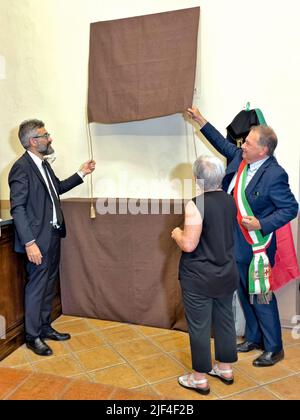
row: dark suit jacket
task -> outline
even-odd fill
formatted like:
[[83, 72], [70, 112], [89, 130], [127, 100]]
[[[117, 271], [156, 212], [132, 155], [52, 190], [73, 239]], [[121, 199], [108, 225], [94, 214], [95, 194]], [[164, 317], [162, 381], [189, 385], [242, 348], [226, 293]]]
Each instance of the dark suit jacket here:
[[[25, 244], [35, 239], [42, 252], [47, 252], [50, 244], [53, 214], [53, 206], [49, 191], [38, 168], [28, 153], [26, 152], [13, 166], [9, 174], [11, 213], [14, 219], [15, 231], [15, 248], [16, 252], [25, 252]], [[58, 180], [49, 164], [49, 172], [54, 186], [59, 196], [64, 193], [83, 182], [81, 177], [77, 173], [63, 181]], [[64, 222], [60, 233], [61, 237], [65, 237], [66, 233], [65, 224]]]
[[[290, 189], [287, 172], [278, 164], [276, 158], [272, 156], [260, 167], [246, 188], [246, 196], [250, 206], [255, 216], [259, 221], [261, 225], [261, 231], [264, 236], [275, 231], [286, 224], [297, 216], [298, 210], [298, 204]], [[207, 139], [221, 154], [227, 158], [228, 164], [223, 182], [223, 188], [226, 192], [234, 175], [237, 171], [242, 160], [242, 150], [226, 140], [209, 122], [200, 130]], [[252, 258], [252, 248], [246, 241], [238, 225], [235, 234], [235, 246], [237, 262], [249, 264]], [[274, 234], [267, 251], [271, 264], [274, 264], [276, 249], [276, 238]]]

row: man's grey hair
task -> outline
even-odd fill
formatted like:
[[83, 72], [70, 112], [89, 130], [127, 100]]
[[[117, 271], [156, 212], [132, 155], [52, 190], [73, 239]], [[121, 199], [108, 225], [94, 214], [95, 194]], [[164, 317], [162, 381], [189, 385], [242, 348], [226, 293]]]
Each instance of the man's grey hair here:
[[223, 177], [224, 179], [225, 171], [224, 165], [219, 158], [212, 156], [206, 156], [202, 155], [196, 160], [193, 166], [193, 172], [196, 179], [197, 184], [201, 187], [203, 185], [201, 181], [202, 179], [204, 182], [204, 191], [215, 190], [221, 188]]
[[276, 135], [274, 131], [271, 127], [263, 125], [258, 125], [260, 126], [255, 126], [251, 128], [251, 131], [257, 132], [259, 136], [259, 145], [263, 147], [267, 147], [269, 156], [273, 156], [275, 150], [277, 146], [278, 140]]
[[31, 119], [33, 120], [27, 120], [21, 123], [19, 127], [19, 130], [18, 135], [21, 143], [26, 150], [28, 149], [30, 144], [29, 143], [30, 138], [36, 135], [37, 135], [37, 129], [43, 128], [45, 125], [43, 121], [35, 119]]

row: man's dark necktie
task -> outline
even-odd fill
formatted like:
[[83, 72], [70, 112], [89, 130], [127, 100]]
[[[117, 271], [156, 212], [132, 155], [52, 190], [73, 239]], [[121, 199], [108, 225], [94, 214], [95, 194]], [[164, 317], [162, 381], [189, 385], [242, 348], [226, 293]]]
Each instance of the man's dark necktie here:
[[55, 207], [57, 219], [57, 224], [60, 226], [62, 226], [63, 220], [63, 216], [59, 201], [57, 194], [55, 192], [51, 182], [47, 167], [47, 162], [43, 160], [42, 165], [45, 172], [46, 177], [53, 202]]

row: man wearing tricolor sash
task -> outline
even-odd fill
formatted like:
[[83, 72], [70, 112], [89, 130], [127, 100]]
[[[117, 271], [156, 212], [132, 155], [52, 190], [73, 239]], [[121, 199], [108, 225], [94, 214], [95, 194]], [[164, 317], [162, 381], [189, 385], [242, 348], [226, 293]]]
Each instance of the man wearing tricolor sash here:
[[275, 295], [272, 291], [272, 267], [275, 261], [276, 245], [276, 238], [275, 231], [296, 217], [298, 212], [298, 204], [290, 189], [287, 173], [278, 163], [273, 155], [277, 144], [277, 137], [272, 128], [262, 125], [252, 127], [241, 149], [237, 147], [226, 139], [202, 116], [197, 108], [193, 107], [187, 110], [187, 115], [199, 124], [201, 132], [217, 151], [227, 158], [228, 165], [222, 185], [223, 189], [234, 196], [238, 211], [235, 239], [235, 253], [240, 276], [239, 296], [246, 320], [245, 342], [238, 345], [238, 352], [248, 352], [255, 349], [262, 349], [263, 353], [253, 361], [253, 365], [257, 367], [271, 366], [283, 359], [284, 355], [278, 307]]

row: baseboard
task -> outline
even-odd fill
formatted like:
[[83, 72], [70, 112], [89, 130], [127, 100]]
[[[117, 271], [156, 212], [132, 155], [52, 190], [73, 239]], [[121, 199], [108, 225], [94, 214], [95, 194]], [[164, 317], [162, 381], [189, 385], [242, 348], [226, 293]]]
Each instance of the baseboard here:
[[[10, 327], [6, 333], [6, 339], [0, 339], [0, 361], [4, 359], [17, 349], [25, 343], [24, 334], [24, 322], [20, 320], [20, 322]], [[59, 317], [62, 313], [62, 309], [60, 304], [53, 309], [52, 316], [53, 321]]]

